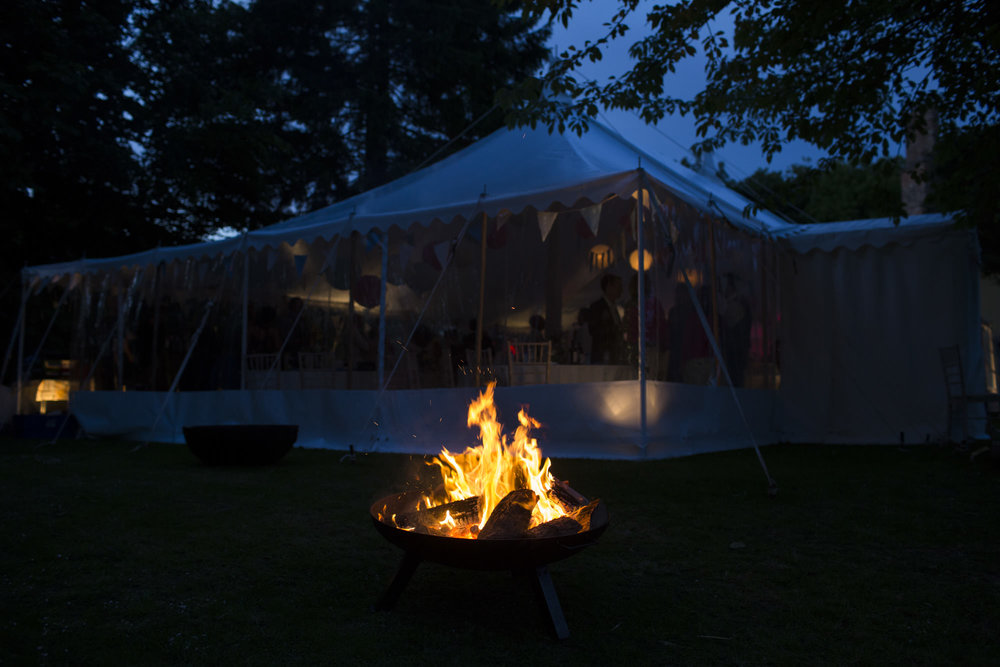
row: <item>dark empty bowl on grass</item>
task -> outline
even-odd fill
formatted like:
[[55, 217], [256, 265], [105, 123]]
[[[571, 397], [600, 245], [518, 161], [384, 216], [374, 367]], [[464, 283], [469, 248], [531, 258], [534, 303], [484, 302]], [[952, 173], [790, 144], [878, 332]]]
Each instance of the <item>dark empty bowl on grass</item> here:
[[298, 425], [272, 424], [241, 424], [239, 425], [219, 425], [187, 426], [183, 427], [184, 437], [191, 452], [204, 463], [211, 465], [265, 465], [275, 463], [287, 454], [297, 439]]

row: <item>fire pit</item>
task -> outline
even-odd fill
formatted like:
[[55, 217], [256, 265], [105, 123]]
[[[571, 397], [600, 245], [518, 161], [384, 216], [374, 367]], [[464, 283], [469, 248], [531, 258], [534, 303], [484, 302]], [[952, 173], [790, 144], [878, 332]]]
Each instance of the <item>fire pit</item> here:
[[446, 450], [430, 462], [440, 468], [443, 484], [432, 492], [406, 492], [380, 499], [371, 506], [370, 514], [378, 533], [405, 552], [396, 576], [376, 604], [376, 609], [391, 610], [420, 563], [426, 561], [472, 570], [509, 570], [518, 575], [527, 575], [557, 638], [565, 638], [570, 634], [546, 565], [566, 558], [595, 543], [609, 523], [607, 509], [600, 500], [590, 501], [563, 482], [554, 478], [549, 471], [549, 460], [543, 458], [529, 430], [539, 425], [522, 410], [519, 416], [520, 425], [511, 443], [502, 433], [496, 418], [492, 383], [469, 407], [469, 426], [479, 425], [482, 444], [457, 455]]

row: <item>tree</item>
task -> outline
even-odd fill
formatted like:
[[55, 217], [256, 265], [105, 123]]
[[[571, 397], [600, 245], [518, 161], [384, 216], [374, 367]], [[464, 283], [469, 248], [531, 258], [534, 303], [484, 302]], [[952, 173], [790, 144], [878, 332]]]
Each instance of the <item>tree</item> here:
[[6, 240], [0, 252], [0, 331], [9, 332], [18, 309], [18, 272], [23, 265], [125, 254], [165, 244], [200, 240], [220, 227], [254, 228], [327, 204], [408, 171], [444, 149], [452, 150], [503, 125], [503, 113], [493, 109], [495, 91], [536, 70], [546, 56], [547, 31], [519, 13], [517, 5], [503, 11], [483, 0], [131, 0], [82, 3], [63, 0], [10, 0], [0, 4], [0, 227]]
[[354, 153], [363, 157], [358, 185], [361, 190], [377, 186], [412, 170], [440, 150], [451, 138], [458, 138], [449, 148], [454, 151], [504, 125], [504, 114], [496, 105], [496, 93], [535, 73], [549, 55], [545, 42], [551, 33], [548, 27], [537, 28], [533, 18], [521, 15], [517, 1], [502, 10], [486, 0], [373, 0], [358, 4], [353, 18], [351, 51], [357, 54], [354, 60], [356, 85], [350, 94], [352, 101], [348, 122], [348, 139]]
[[[408, 172], [492, 108], [496, 90], [537, 69], [545, 56], [546, 30], [534, 30], [532, 21], [498, 9], [484, 0], [396, 0], [256, 0], [246, 3], [207, 0], [175, 0], [152, 4], [137, 16], [136, 58], [149, 75], [139, 88], [145, 128], [144, 160], [151, 215], [164, 226], [194, 240], [219, 227], [251, 229], [328, 204]], [[503, 113], [496, 111], [463, 137], [466, 143], [503, 124]]]
[[[688, 0], [646, 8], [644, 17], [653, 33], [631, 44], [632, 68], [618, 77], [599, 82], [578, 80], [576, 72], [584, 62], [601, 58], [606, 43], [626, 35], [640, 3], [636, 0], [622, 0], [615, 5], [605, 38], [563, 51], [545, 74], [514, 89], [505, 98], [511, 124], [545, 122], [550, 128], [582, 130], [600, 107], [636, 110], [648, 122], [656, 122], [669, 113], [693, 114], [701, 139], [698, 149], [716, 148], [728, 142], [760, 143], [768, 160], [787, 142], [799, 138], [828, 151], [833, 158], [857, 164], [893, 156], [899, 143], [922, 131], [925, 111], [936, 110], [943, 133], [990, 133], [1000, 122], [1000, 4], [986, 0], [928, 0], [916, 3], [905, 0], [865, 0], [849, 3], [818, 3], [802, 0]], [[680, 62], [701, 52], [706, 59], [704, 88], [689, 100], [672, 95], [669, 76]], [[997, 202], [979, 189], [955, 202], [965, 223], [996, 224]], [[992, 156], [977, 152], [969, 156], [952, 177], [993, 189], [998, 179]], [[535, 0], [526, 4], [531, 13], [568, 23], [578, 2], [574, 0]], [[988, 272], [1000, 271], [1000, 265], [985, 266]], [[564, 104], [557, 96], [568, 96], [572, 101]]]
[[936, 210], [965, 210], [967, 223], [977, 225], [982, 251], [982, 262], [984, 273], [1000, 275], [1000, 206], [997, 196], [999, 178], [995, 160], [988, 157], [1000, 155], [1000, 126], [994, 125], [985, 127], [953, 128], [942, 135], [936, 145], [928, 202]]
[[727, 180], [728, 185], [762, 207], [793, 221], [801, 223], [826, 222], [872, 218], [888, 218], [899, 215], [901, 167], [898, 160], [885, 159], [868, 166], [856, 166], [841, 162], [835, 162], [825, 168], [803, 165], [794, 165], [784, 172], [759, 169], [749, 177], [738, 182]]
[[259, 0], [249, 4], [200, 0], [154, 3], [136, 16], [136, 59], [147, 75], [136, 90], [143, 103], [142, 119], [146, 132], [143, 142], [144, 181], [150, 196], [148, 216], [191, 241], [219, 228], [251, 229], [269, 224], [300, 210], [320, 206], [345, 193], [352, 166], [340, 125], [347, 101], [344, 91], [349, 86], [350, 74], [337, 26], [351, 3]]
[[0, 4], [0, 232], [5, 240], [0, 248], [0, 328], [5, 346], [20, 305], [19, 272], [26, 265], [128, 253], [139, 247], [155, 246], [164, 235], [144, 218], [144, 194], [137, 186], [140, 166], [130, 145], [141, 137], [135, 118], [139, 107], [130, 92], [141, 75], [125, 48], [132, 3], [125, 0], [90, 3], [25, 0], [8, 0]]
[[[25, 1], [3, 2], [0, 11], [0, 218], [4, 236], [3, 267], [17, 270], [25, 263], [44, 263], [129, 251], [135, 239], [155, 245], [157, 231], [142, 221], [143, 196], [136, 186], [139, 165], [130, 143], [140, 138], [136, 123], [137, 103], [130, 93], [140, 76], [124, 45], [131, 2], [100, 2], [96, 8], [86, 4]], [[123, 220], [132, 223], [123, 231]]]

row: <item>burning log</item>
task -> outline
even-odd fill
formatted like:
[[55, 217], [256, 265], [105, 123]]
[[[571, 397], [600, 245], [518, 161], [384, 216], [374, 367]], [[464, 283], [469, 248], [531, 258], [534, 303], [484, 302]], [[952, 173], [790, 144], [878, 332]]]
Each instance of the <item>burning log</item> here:
[[563, 516], [538, 525], [528, 530], [523, 537], [532, 538], [542, 538], [557, 537], [573, 535], [581, 531], [582, 527], [580, 523], [574, 518], [567, 516]]
[[538, 501], [538, 497], [531, 489], [515, 489], [507, 494], [497, 505], [480, 531], [477, 539], [483, 540], [496, 539], [514, 539], [522, 537], [528, 528], [534, 508]]
[[[416, 530], [420, 532], [445, 532], [453, 527], [464, 527], [479, 522], [480, 499], [477, 495], [466, 499], [446, 503], [428, 508], [396, 515], [395, 522], [397, 527], [407, 530]], [[452, 522], [447, 522], [449, 516]]]
[[548, 493], [549, 497], [554, 499], [565, 508], [566, 512], [569, 513], [578, 508], [588, 505], [589, 502], [587, 498], [569, 486], [568, 482], [553, 478], [552, 484]]
[[585, 505], [568, 515], [581, 525], [581, 530], [585, 531], [590, 529], [591, 518], [594, 511], [600, 503], [600, 500], [595, 500]]

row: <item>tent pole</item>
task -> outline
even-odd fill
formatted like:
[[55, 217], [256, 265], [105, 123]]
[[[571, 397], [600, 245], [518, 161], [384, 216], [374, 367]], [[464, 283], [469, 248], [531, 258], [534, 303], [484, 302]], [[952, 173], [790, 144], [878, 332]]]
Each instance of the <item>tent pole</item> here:
[[483, 327], [486, 266], [487, 232], [487, 214], [483, 211], [481, 223], [480, 274], [479, 296], [478, 311], [476, 323], [475, 340], [475, 387], [481, 386], [482, 344], [482, 337]]
[[150, 344], [151, 348], [151, 357], [149, 383], [149, 391], [156, 391], [157, 372], [159, 361], [159, 335], [161, 315], [163, 282], [165, 273], [165, 268], [157, 259], [153, 275], [155, 283], [154, 290], [153, 309], [154, 307], [152, 340]]
[[382, 246], [382, 254], [381, 277], [380, 292], [379, 337], [377, 351], [378, 358], [377, 362], [378, 376], [378, 383], [379, 387], [384, 386], [385, 358], [386, 326], [386, 306], [389, 247], [388, 231], [383, 231]]
[[118, 372], [117, 383], [119, 390], [125, 391], [124, 376], [124, 317], [125, 301], [123, 298], [123, 291], [119, 285], [118, 296], [118, 310], [119, 312], [117, 326], [117, 342], [118, 344], [116, 356], [116, 363]]
[[[246, 380], [248, 345], [248, 311], [249, 301], [248, 297], [249, 285], [249, 251], [244, 241], [243, 254], [244, 263], [243, 272], [242, 299], [242, 320], [241, 343], [240, 387], [241, 391], [246, 391]], [[246, 232], [243, 239], [246, 240]]]
[[353, 389], [352, 382], [352, 374], [354, 363], [354, 340], [355, 330], [354, 315], [355, 311], [354, 306], [353, 289], [355, 277], [356, 263], [356, 250], [357, 232], [353, 230], [350, 234], [350, 251], [348, 285], [348, 320], [346, 330], [347, 338], [346, 361], [347, 359], [346, 389], [349, 390]]
[[773, 361], [769, 375], [768, 388], [775, 390], [779, 388], [779, 375], [777, 341], [780, 334], [777, 315], [780, 311], [780, 288], [781, 284], [780, 265], [777, 247], [773, 239], [768, 238], [768, 252], [772, 269], [772, 292], [770, 302], [768, 325], [769, 334], [766, 339]]
[[[682, 254], [683, 244], [679, 244], [675, 246], [679, 263], [678, 274], [688, 289], [694, 308], [703, 330], [708, 337], [716, 362], [720, 366], [729, 386], [730, 393], [746, 429], [749, 438], [768, 483], [768, 494], [772, 496], [777, 494], [778, 489], [777, 482], [771, 476], [757, 442], [750, 424], [732, 382], [716, 337], [712, 333], [710, 324], [700, 302], [697, 298], [689, 276], [689, 272], [691, 268], [688, 264], [686, 255]], [[668, 227], [666, 231], [669, 237], [670, 231]], [[661, 224], [668, 225], [665, 219]]]
[[3, 384], [3, 380], [6, 376], [7, 368], [14, 349], [15, 342], [17, 341], [22, 322], [23, 314], [20, 307], [18, 317], [12, 330], [10, 339], [6, 351], [3, 363], [2, 369], [0, 369], [0, 384]]
[[16, 414], [23, 414], [22, 396], [24, 380], [23, 373], [23, 364], [26, 321], [26, 303], [29, 290], [24, 270], [21, 271], [22, 286], [22, 295], [19, 318], [20, 322], [20, 328], [18, 335], [17, 378], [16, 387]]
[[[708, 216], [711, 283], [711, 322], [712, 334], [716, 342], [719, 338], [718, 323], [718, 315], [717, 264], [715, 234], [715, 220], [710, 216]], [[715, 372], [715, 381], [717, 385], [722, 374], [721, 368], [717, 361]]]
[[226, 276], [231, 274], [238, 250], [234, 249], [230, 257], [227, 269], [224, 271], [215, 295], [206, 302], [202, 317], [190, 340], [185, 354], [176, 373], [173, 378], [149, 430], [149, 439], [133, 448], [133, 452], [148, 444], [174, 395], [183, 374], [208, 320], [215, 303], [221, 299], [226, 283]]
[[[280, 346], [277, 355], [268, 370], [264, 378], [265, 384], [276, 369], [281, 372], [280, 364], [286, 347], [303, 316], [306, 311], [305, 306], [299, 309], [291, 323], [283, 341]], [[327, 253], [321, 266], [312, 282], [304, 300], [305, 304], [310, 301], [315, 290], [323, 276], [336, 249], [336, 245], [333, 245]], [[235, 261], [236, 252], [235, 250], [231, 261]]]
[[[397, 356], [393, 367], [389, 373], [389, 381], [393, 377], [407, 351], [414, 334], [423, 319], [429, 305], [433, 299], [441, 282], [454, 258], [454, 252], [450, 252], [424, 304], [402, 346], [403, 353]], [[380, 388], [374, 402], [372, 409], [362, 427], [362, 434], [367, 430], [380, 406], [382, 398], [387, 388], [384, 383]], [[454, 248], [464, 239], [469, 226], [476, 216], [474, 211], [464, 223], [454, 242]], [[374, 451], [377, 437], [373, 436], [370, 451]], [[482, 200], [487, 196], [485, 190], [480, 196], [480, 202], [477, 206], [477, 212]]]
[[[768, 274], [770, 267], [769, 261], [768, 244], [765, 237], [761, 241], [761, 258], [762, 276], [760, 293], [761, 305], [762, 355], [767, 362], [769, 356], [771, 331], [770, 320]], [[771, 373], [769, 366], [763, 368], [765, 387], [769, 389], [774, 389]]]
[[[30, 374], [33, 369], [35, 364], [41, 355], [44, 346], [64, 303], [68, 297], [70, 290], [69, 285], [60, 298], [46, 328], [41, 337], [35, 351], [31, 362], [26, 369], [22, 370], [26, 380], [30, 378]], [[23, 347], [20, 355], [23, 356]], [[20, 366], [19, 367], [19, 373], [21, 373]], [[21, 330], [23, 334], [23, 326]]]
[[636, 228], [638, 261], [637, 270], [638, 346], [639, 350], [638, 365], [640, 396], [640, 446], [645, 454], [648, 443], [646, 355], [645, 288], [644, 290], [645, 264], [644, 231], [643, 224], [645, 185], [644, 171], [639, 167], [639, 192], [636, 216]]

